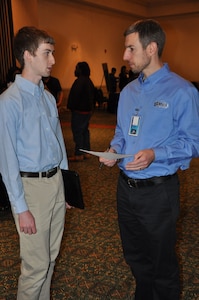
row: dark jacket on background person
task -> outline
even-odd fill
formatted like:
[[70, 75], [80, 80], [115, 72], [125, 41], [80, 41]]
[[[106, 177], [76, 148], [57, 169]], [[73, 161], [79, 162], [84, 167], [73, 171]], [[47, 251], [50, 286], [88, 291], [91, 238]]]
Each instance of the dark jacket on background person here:
[[69, 93], [68, 100], [67, 108], [71, 110], [72, 111], [84, 111], [88, 112], [93, 110], [95, 94], [95, 88], [93, 83], [91, 79], [90, 78], [90, 69], [89, 65], [85, 62], [80, 62], [76, 65], [75, 74], [77, 78], [74, 82]]
[[93, 84], [90, 78], [85, 76], [80, 75], [74, 82], [71, 88], [68, 99], [68, 103], [67, 107], [72, 111], [91, 111], [93, 110], [94, 100], [94, 93], [95, 89]]
[[55, 77], [51, 76], [47, 77], [42, 77], [42, 80], [44, 84], [44, 87], [51, 92], [51, 94], [55, 97], [56, 101], [57, 104], [59, 101], [59, 95], [62, 91], [62, 89], [59, 79]]

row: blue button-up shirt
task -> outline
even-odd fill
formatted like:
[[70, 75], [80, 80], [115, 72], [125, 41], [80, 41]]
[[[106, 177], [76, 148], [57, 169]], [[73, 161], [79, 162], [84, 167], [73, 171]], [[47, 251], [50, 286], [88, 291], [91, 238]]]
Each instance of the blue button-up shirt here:
[[[149, 149], [153, 149], [155, 154], [155, 159], [149, 167], [140, 171], [130, 171], [125, 170], [125, 165], [134, 158], [125, 158], [119, 163], [119, 167], [130, 177], [135, 178], [149, 178], [155, 176], [161, 176], [175, 173], [179, 168], [183, 170], [188, 168], [192, 157], [199, 157], [199, 94], [197, 90], [193, 85], [176, 74], [170, 71], [168, 65], [165, 63], [163, 67], [143, 81], [143, 73], [135, 80], [128, 84], [121, 92], [118, 106], [117, 123], [114, 139], [111, 141], [111, 145], [118, 153], [135, 154], [140, 150]], [[137, 128], [137, 135], [132, 135], [130, 131], [131, 121], [132, 116], [139, 116], [139, 125]]]
[[0, 95], [0, 138], [1, 142], [0, 151], [0, 170], [12, 205], [16, 213], [19, 213], [28, 210], [24, 195], [22, 181], [20, 175], [20, 171], [35, 172], [39, 172], [46, 171], [54, 167], [59, 166], [63, 169], [68, 169], [68, 164], [64, 142], [55, 101], [54, 97], [47, 91], [44, 88], [42, 81], [37, 85], [25, 79], [18, 74], [15, 81], [4, 93]]

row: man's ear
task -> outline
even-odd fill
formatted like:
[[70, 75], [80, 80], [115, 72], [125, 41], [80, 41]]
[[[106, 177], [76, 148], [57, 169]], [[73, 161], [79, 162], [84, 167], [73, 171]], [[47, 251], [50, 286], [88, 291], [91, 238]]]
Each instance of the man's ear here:
[[31, 53], [27, 50], [25, 50], [24, 53], [24, 61], [27, 62], [31, 62], [32, 58], [32, 57]]
[[152, 56], [158, 52], [158, 50], [157, 43], [155, 42], [151, 42], [147, 47], [147, 53], [151, 56]]

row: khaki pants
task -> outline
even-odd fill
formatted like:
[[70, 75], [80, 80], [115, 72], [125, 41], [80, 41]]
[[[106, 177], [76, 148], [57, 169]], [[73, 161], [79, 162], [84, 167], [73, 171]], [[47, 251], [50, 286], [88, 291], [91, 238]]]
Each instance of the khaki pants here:
[[62, 237], [64, 228], [66, 206], [65, 201], [61, 170], [51, 178], [22, 178], [25, 194], [25, 198], [29, 208], [35, 219], [37, 231], [36, 234], [29, 235], [20, 232], [17, 215], [13, 213], [20, 240], [21, 272], [21, 274], [19, 278], [17, 300], [50, 300], [50, 286], [56, 258], [59, 252]]

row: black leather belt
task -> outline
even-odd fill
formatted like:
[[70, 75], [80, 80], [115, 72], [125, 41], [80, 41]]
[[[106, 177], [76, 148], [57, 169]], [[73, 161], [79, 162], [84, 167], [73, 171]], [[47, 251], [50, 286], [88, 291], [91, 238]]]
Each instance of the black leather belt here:
[[153, 186], [159, 184], [160, 184], [177, 175], [176, 174], [176, 173], [172, 175], [163, 176], [147, 178], [148, 179], [134, 179], [129, 177], [121, 170], [120, 169], [120, 174], [122, 178], [123, 178], [130, 188], [139, 188]]
[[57, 167], [54, 168], [49, 170], [45, 172], [25, 172], [21, 171], [20, 173], [21, 177], [32, 178], [46, 177], [49, 178], [55, 175], [57, 172], [59, 168]]

